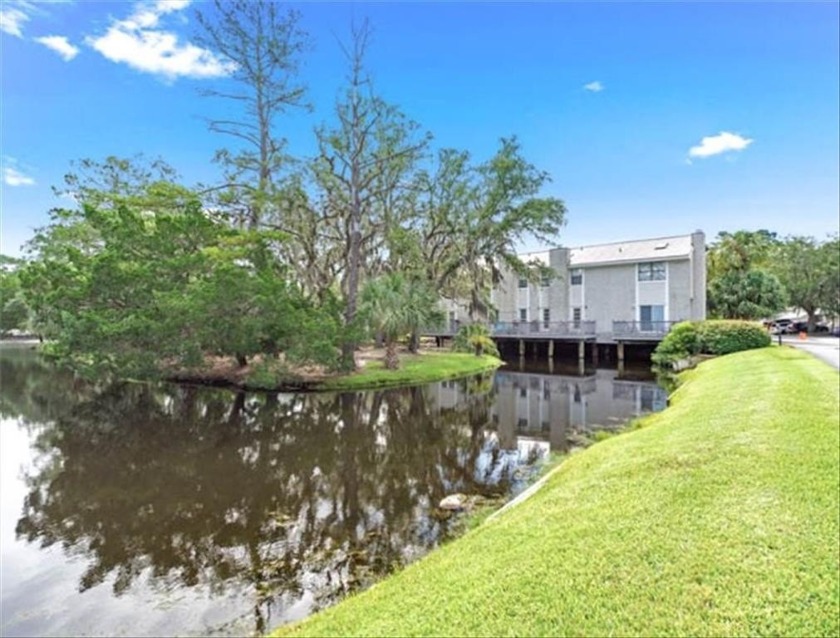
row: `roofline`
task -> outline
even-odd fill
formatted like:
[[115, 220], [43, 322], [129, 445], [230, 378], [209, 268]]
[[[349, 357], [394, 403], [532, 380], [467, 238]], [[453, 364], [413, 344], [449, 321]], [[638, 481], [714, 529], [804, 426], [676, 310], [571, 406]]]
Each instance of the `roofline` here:
[[691, 237], [697, 233], [703, 231], [696, 231], [691, 233], [656, 237], [650, 237], [638, 239], [622, 240], [595, 244], [572, 246], [557, 245], [537, 250], [517, 254], [517, 257], [525, 257], [531, 255], [548, 252], [558, 249], [566, 249], [571, 250], [597, 247], [641, 242], [648, 241], [659, 241], [669, 239], [673, 239]]
[[578, 263], [570, 259], [569, 264], [569, 268], [580, 268], [603, 267], [617, 265], [624, 265], [642, 263], [654, 263], [670, 261], [681, 261], [690, 259], [690, 253], [681, 254], [663, 257], [619, 259], [613, 260], [606, 260]]
[[567, 248], [574, 249], [591, 248], [595, 247], [606, 246], [621, 244], [634, 243], [646, 241], [659, 241], [669, 239], [673, 239], [689, 237], [693, 236], [696, 233], [689, 233], [685, 234], [654, 237], [650, 237], [638, 239], [624, 240], [587, 245], [573, 246]]

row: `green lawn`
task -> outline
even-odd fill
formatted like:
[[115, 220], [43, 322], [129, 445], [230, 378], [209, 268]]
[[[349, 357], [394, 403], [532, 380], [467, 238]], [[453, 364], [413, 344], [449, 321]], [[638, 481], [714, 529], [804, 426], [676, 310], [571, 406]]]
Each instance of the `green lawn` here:
[[317, 389], [343, 391], [386, 387], [390, 386], [423, 384], [431, 382], [493, 370], [501, 365], [503, 361], [488, 355], [477, 357], [473, 354], [449, 352], [428, 352], [415, 355], [405, 354], [400, 357], [401, 362], [399, 370], [386, 370], [382, 361], [371, 361], [361, 370], [348, 375], [337, 377], [318, 384]]
[[547, 635], [551, 636], [670, 635], [697, 636], [767, 635], [836, 636], [840, 633], [840, 414], [838, 372], [808, 355], [788, 348], [767, 348], [714, 359], [685, 374], [668, 410], [648, 418], [646, 427], [609, 439], [568, 458], [536, 495], [372, 588], [281, 633], [297, 635]]

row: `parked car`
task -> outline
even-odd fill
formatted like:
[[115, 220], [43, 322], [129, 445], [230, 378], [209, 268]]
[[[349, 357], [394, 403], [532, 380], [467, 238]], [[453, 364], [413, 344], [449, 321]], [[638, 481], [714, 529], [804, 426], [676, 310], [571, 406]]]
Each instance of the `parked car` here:
[[[798, 321], [792, 323], [789, 327], [789, 332], [795, 334], [802, 332], [808, 332], [808, 321]], [[812, 333], [828, 333], [830, 329], [827, 323], [821, 322], [815, 323]]]
[[770, 332], [773, 334], [788, 334], [793, 323], [791, 319], [781, 319], [770, 323]]

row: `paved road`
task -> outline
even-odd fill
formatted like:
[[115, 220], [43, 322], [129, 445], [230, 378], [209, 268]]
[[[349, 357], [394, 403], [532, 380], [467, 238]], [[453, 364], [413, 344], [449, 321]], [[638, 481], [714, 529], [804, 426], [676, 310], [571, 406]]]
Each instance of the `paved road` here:
[[805, 340], [801, 340], [796, 337], [783, 337], [783, 343], [787, 344], [810, 353], [820, 359], [828, 363], [834, 367], [840, 370], [840, 341], [837, 337], [819, 336], [810, 336]]

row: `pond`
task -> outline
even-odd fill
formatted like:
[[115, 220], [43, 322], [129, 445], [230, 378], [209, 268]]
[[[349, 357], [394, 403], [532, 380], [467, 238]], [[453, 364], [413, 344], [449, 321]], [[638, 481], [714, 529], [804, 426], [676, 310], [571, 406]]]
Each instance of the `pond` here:
[[632, 382], [610, 370], [538, 370], [513, 367], [492, 375], [393, 390], [337, 394], [249, 394], [174, 385], [86, 383], [42, 361], [26, 345], [0, 344], [0, 520], [2, 635], [243, 635], [262, 633], [312, 613], [428, 552], [457, 529], [457, 521], [435, 507], [444, 496], [456, 492], [492, 497], [509, 496], [522, 489], [530, 469], [551, 450], [564, 451], [592, 430], [617, 428], [635, 415], [664, 407], [665, 393], [644, 375]]

